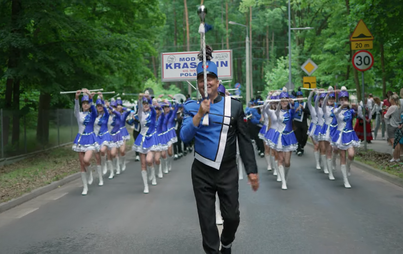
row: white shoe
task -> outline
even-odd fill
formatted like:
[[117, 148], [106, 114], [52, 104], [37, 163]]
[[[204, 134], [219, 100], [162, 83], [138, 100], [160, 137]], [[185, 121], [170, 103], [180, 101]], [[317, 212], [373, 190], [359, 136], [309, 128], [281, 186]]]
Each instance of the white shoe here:
[[125, 156], [121, 156], [122, 158], [122, 163], [121, 170], [123, 173], [126, 169], [126, 158], [125, 160], [126, 157]]
[[325, 174], [329, 174], [327, 163], [327, 160], [326, 155], [321, 155], [321, 160], [323, 164], [323, 170]]
[[314, 155], [316, 163], [316, 168], [317, 170], [321, 170], [320, 161], [320, 156], [318, 151], [314, 152]]
[[86, 168], [87, 172], [88, 174], [89, 172], [88, 183], [90, 186], [93, 182], [93, 177], [92, 170], [91, 166], [90, 166]]
[[399, 159], [401, 158], [397, 159], [392, 158], [389, 162], [399, 162], [401, 160]]
[[143, 193], [146, 194], [150, 193], [149, 192], [147, 177], [147, 172], [146, 170], [142, 170], [141, 172], [143, 181], [144, 187]]
[[113, 164], [111, 160], [108, 160], [107, 163], [108, 169], [109, 167], [110, 174], [108, 178], [111, 179], [115, 178], [114, 177], [114, 173]]
[[99, 180], [99, 184], [97, 185], [102, 186], [103, 186], [103, 174], [101, 165], [97, 165], [97, 168]]
[[329, 180], [333, 180], [331, 181], [335, 180], [333, 173], [332, 164], [332, 159], [328, 159], [327, 161], [329, 172], [329, 176], [328, 174]]
[[140, 160], [139, 155], [136, 155], [135, 160], [135, 161], [139, 161]]
[[176, 153], [174, 156], [174, 159], [178, 159], [178, 155]]
[[343, 180], [345, 188], [349, 188], [347, 189], [351, 188], [351, 186], [348, 180], [347, 171], [346, 165], [341, 165], [341, 171], [343, 176]]
[[163, 177], [162, 167], [162, 163], [160, 163], [159, 166], [158, 174], [158, 178], [162, 179]]
[[161, 163], [163, 163], [163, 172], [164, 174], [168, 174], [169, 170], [168, 172], [168, 157], [164, 159], [162, 157], [161, 159]]
[[282, 184], [282, 187], [281, 187], [283, 190], [287, 190], [287, 186], [285, 176], [286, 178], [285, 174], [285, 171], [283, 166], [281, 165], [279, 165], [278, 168], [278, 174], [280, 175]]
[[114, 163], [116, 166], [116, 175], [119, 175], [121, 173], [120, 168], [120, 161], [118, 156], [114, 159], [115, 161], [115, 163]]
[[101, 156], [101, 164], [103, 172], [103, 176], [104, 175], [106, 174], [108, 169], [107, 168], [106, 160], [106, 156]]
[[83, 189], [82, 194], [83, 196], [87, 195], [88, 191], [88, 185], [87, 178], [86, 174], [88, 173], [85, 172], [81, 172], [81, 176], [83, 185]]

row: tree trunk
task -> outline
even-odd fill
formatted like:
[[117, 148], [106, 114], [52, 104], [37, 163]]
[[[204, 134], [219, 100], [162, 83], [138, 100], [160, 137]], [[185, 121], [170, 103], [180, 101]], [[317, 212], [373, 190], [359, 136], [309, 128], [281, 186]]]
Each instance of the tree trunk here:
[[20, 106], [20, 81], [18, 80], [14, 80], [13, 93], [13, 120], [12, 139], [12, 145], [16, 147], [17, 149], [19, 148], [18, 143], [19, 145], [20, 131], [20, 110], [19, 112]]
[[386, 76], [385, 72], [384, 55], [384, 44], [382, 43], [380, 44], [381, 58], [382, 74], [382, 88], [383, 98], [387, 97], [386, 96]]
[[229, 34], [228, 30], [229, 32], [228, 25], [229, 25], [228, 21], [229, 23], [228, 18], [228, 3], [226, 0], [226, 41], [227, 49], [229, 49]]
[[361, 100], [362, 95], [361, 90], [361, 88], [358, 75], [358, 71], [354, 68], [353, 67], [354, 79], [354, 80], [356, 84], [357, 101], [358, 104]]
[[37, 141], [41, 144], [45, 145], [48, 144], [49, 140], [49, 113], [50, 107], [51, 97], [49, 93], [41, 92], [40, 95], [38, 109], [37, 133], [36, 138], [37, 136]]
[[272, 32], [272, 57], [274, 57], [274, 32]]
[[174, 41], [175, 51], [177, 50], [176, 45], [177, 47], [177, 22], [176, 15], [175, 0], [173, 0], [173, 8], [174, 6], [173, 11], [174, 27]]
[[[8, 140], [10, 125], [10, 115], [12, 115], [11, 108], [12, 110], [12, 95], [13, 83], [13, 79], [7, 79], [6, 84], [5, 104], [4, 111], [3, 119], [2, 120], [4, 121], [3, 126], [2, 134], [2, 138], [4, 141], [4, 146], [8, 145]], [[10, 67], [10, 63], [9, 61], [9, 65]]]
[[270, 56], [269, 51], [269, 27], [267, 27], [266, 32], [266, 56], [268, 62], [270, 60], [269, 57], [270, 59], [269, 54]]

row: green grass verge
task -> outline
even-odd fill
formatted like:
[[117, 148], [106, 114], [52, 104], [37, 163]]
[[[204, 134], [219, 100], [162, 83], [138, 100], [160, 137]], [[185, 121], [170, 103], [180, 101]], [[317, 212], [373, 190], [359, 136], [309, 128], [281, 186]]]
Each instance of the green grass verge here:
[[403, 178], [403, 162], [389, 162], [390, 158], [391, 158], [390, 154], [382, 153], [371, 150], [365, 151], [359, 149], [356, 154], [356, 155], [355, 159], [360, 162], [373, 167], [374, 168], [390, 174], [396, 176], [400, 178]]
[[35, 189], [49, 184], [62, 179], [67, 176], [75, 173], [79, 171], [78, 154], [71, 150], [71, 146], [67, 146], [54, 149], [50, 151], [37, 154], [30, 158], [0, 168], [0, 203], [5, 202], [14, 198], [18, 197]]

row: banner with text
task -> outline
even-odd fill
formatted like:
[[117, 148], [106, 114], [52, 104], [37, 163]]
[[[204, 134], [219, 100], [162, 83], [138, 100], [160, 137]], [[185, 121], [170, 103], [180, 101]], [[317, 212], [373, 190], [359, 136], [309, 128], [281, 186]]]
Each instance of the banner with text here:
[[[162, 77], [163, 82], [183, 81], [190, 80], [196, 80], [197, 75], [196, 68], [200, 61], [197, 59], [198, 51], [194, 51], [190, 52], [178, 52], [162, 53], [161, 57]], [[232, 50], [215, 50], [212, 55], [213, 55], [212, 61], [216, 63], [218, 70], [219, 79], [223, 80], [232, 79], [233, 74], [232, 67]]]

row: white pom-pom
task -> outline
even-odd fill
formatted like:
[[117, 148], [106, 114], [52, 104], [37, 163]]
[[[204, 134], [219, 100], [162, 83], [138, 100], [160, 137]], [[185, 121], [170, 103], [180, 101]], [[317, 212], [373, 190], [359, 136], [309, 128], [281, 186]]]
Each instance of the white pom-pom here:
[[149, 95], [149, 91], [147, 89], [144, 94], [147, 95]]
[[285, 87], [283, 87], [282, 92], [287, 92], [287, 88]]
[[121, 100], [121, 97], [117, 97], [117, 100]]
[[115, 101], [115, 98], [111, 98], [111, 101]]
[[346, 91], [347, 90], [345, 86], [342, 86], [341, 89], [341, 91]]
[[332, 86], [329, 86], [328, 91], [333, 91], [334, 90]]

